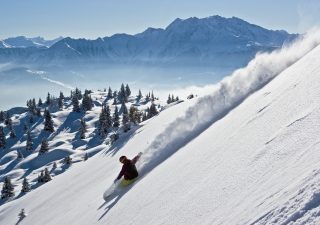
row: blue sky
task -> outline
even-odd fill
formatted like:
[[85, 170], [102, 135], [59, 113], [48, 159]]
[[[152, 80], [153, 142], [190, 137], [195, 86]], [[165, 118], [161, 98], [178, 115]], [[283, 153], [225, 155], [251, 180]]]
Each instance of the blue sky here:
[[126, 33], [133, 34], [141, 32], [148, 27], [159, 27], [164, 28], [177, 17], [184, 19], [192, 16], [201, 17], [205, 17], [213, 15], [220, 15], [226, 17], [236, 16], [255, 24], [268, 28], [275, 29], [285, 29], [291, 32], [304, 32], [313, 25], [320, 23], [320, 1], [318, 0], [156, 0], [47, 0], [1, 0], [0, 13], [0, 26], [1, 30], [0, 35], [1, 39], [12, 36], [22, 35], [31, 36], [43, 36], [47, 38], [53, 38], [59, 36], [83, 37], [93, 39], [99, 37], [109, 36], [115, 33]]

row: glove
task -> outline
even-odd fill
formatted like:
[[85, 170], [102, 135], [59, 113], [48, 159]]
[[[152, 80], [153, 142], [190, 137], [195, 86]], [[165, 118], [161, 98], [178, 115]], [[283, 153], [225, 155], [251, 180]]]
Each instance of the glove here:
[[143, 153], [141, 152], [139, 152], [138, 154], [139, 158]]

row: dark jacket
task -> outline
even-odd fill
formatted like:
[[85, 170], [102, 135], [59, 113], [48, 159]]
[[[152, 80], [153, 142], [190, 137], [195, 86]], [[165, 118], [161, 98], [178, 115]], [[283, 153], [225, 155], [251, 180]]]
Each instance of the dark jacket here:
[[131, 180], [137, 177], [138, 177], [138, 172], [135, 165], [138, 160], [140, 157], [141, 156], [137, 156], [132, 159], [133, 160], [126, 159], [123, 164], [122, 168], [117, 178], [118, 181], [123, 175], [125, 180]]

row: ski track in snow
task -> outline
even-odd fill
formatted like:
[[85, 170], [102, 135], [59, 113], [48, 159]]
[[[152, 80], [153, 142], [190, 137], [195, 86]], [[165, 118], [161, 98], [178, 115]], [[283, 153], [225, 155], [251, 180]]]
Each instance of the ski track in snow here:
[[212, 89], [212, 94], [200, 98], [194, 105], [187, 109], [184, 116], [178, 118], [170, 124], [167, 127], [163, 132], [158, 135], [144, 152], [143, 156], [139, 161], [137, 166], [143, 175], [151, 170], [164, 161], [178, 150], [200, 134], [211, 125], [223, 117], [242, 102], [250, 95], [261, 88], [283, 71], [299, 60], [309, 52], [320, 44], [320, 31], [315, 30], [310, 32], [290, 46], [285, 46], [280, 50], [269, 53], [258, 54], [255, 59], [250, 62], [247, 67], [237, 70], [230, 76], [225, 78]]

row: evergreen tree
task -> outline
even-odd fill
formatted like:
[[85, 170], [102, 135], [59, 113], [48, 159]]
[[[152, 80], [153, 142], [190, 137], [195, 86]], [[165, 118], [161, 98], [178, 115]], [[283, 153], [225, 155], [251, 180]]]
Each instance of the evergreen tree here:
[[32, 139], [30, 130], [28, 130], [27, 135], [26, 146], [26, 150], [33, 150], [33, 140]]
[[41, 110], [42, 109], [38, 108], [36, 110], [36, 115], [39, 117], [43, 116], [41, 114]]
[[74, 95], [78, 98], [78, 100], [82, 99], [82, 94], [80, 89], [76, 88], [73, 94]]
[[119, 115], [118, 108], [119, 107], [115, 106], [115, 110], [113, 116], [113, 127], [119, 127], [120, 126], [119, 119], [120, 121]]
[[127, 101], [129, 99], [127, 98], [131, 95], [131, 91], [128, 84], [126, 84], [125, 91]]
[[12, 128], [12, 120], [9, 116], [9, 118], [7, 118], [6, 123], [8, 129], [11, 130]]
[[18, 150], [17, 151], [17, 158], [19, 159], [23, 159], [23, 157], [22, 153]]
[[141, 91], [140, 88], [137, 96], [138, 101], [140, 101], [143, 96]]
[[89, 91], [85, 90], [85, 91], [82, 102], [82, 106], [85, 111], [88, 111], [92, 109], [92, 105], [93, 105], [91, 97], [89, 94]]
[[50, 112], [46, 109], [44, 113], [45, 120], [44, 125], [44, 130], [46, 131], [53, 132], [54, 130], [53, 123]]
[[38, 101], [38, 105], [40, 108], [43, 104], [42, 99], [40, 97]]
[[22, 185], [22, 187], [21, 192], [25, 193], [30, 191], [31, 189], [30, 185], [27, 179], [28, 178], [24, 178]]
[[59, 98], [60, 99], [64, 99], [64, 95], [62, 91], [60, 91]]
[[52, 180], [51, 176], [47, 168], [45, 168], [44, 173], [43, 181], [46, 182], [50, 181], [51, 180]]
[[118, 99], [120, 103], [123, 103], [127, 101], [127, 97], [125, 88], [124, 84], [122, 84], [120, 90], [118, 94]]
[[74, 112], [80, 112], [80, 109], [78, 97], [75, 95], [74, 95], [72, 99], [73, 111]]
[[131, 122], [135, 124], [140, 123], [140, 117], [141, 117], [140, 113], [137, 108], [132, 105], [131, 106], [129, 110], [129, 116], [130, 122]]
[[151, 97], [151, 101], [154, 101], [155, 99], [153, 92], [152, 90]]
[[51, 180], [52, 180], [51, 176], [47, 168], [46, 167], [44, 171], [41, 171], [40, 175], [38, 177], [38, 182], [43, 183], [43, 182], [47, 182]]
[[6, 146], [6, 139], [4, 131], [2, 126], [0, 126], [0, 148], [5, 148]]
[[23, 129], [25, 132], [29, 129], [27, 124], [25, 122], [23, 128]]
[[11, 127], [9, 136], [10, 136], [11, 139], [16, 138], [16, 134], [13, 128], [14, 127]]
[[112, 125], [112, 119], [110, 113], [110, 109], [108, 105], [103, 105], [101, 111], [99, 118], [99, 134], [104, 138], [107, 134], [109, 129]]
[[46, 104], [49, 105], [51, 104], [51, 97], [49, 92], [48, 92], [46, 100]]
[[86, 125], [86, 123], [84, 119], [81, 119], [80, 122], [80, 126], [79, 131], [80, 135], [80, 139], [85, 139], [85, 134], [87, 130]]
[[1, 198], [3, 199], [8, 198], [14, 196], [14, 187], [11, 182], [11, 179], [10, 178], [6, 176], [4, 180], [4, 181], [1, 193]]
[[179, 97], [177, 96], [176, 95], [175, 101], [179, 101]]
[[158, 114], [158, 112], [154, 103], [152, 103], [149, 110], [148, 117], [150, 118]]
[[130, 130], [129, 115], [127, 114], [123, 114], [122, 120], [123, 128], [124, 132], [126, 132]]
[[150, 101], [150, 97], [147, 93], [145, 100], [146, 98], [146, 102], [149, 102]]
[[52, 166], [53, 170], [57, 168], [57, 163], [55, 161], [53, 164], [53, 168]]
[[70, 165], [72, 162], [72, 160], [70, 156], [66, 156], [64, 159], [64, 163], [68, 165]]
[[112, 92], [111, 87], [109, 87], [107, 97], [109, 99], [111, 99], [113, 95]]
[[45, 138], [44, 138], [41, 143], [41, 146], [39, 151], [39, 155], [43, 154], [47, 152], [48, 152], [49, 148], [48, 140]]
[[173, 103], [172, 102], [172, 100], [170, 94], [169, 95], [167, 100], [167, 104]]
[[6, 117], [4, 123], [5, 125], [9, 125], [8, 124], [11, 119], [11, 117], [8, 111], [6, 111]]
[[124, 114], [128, 114], [128, 110], [126, 104], [123, 102], [120, 109], [120, 113]]
[[117, 98], [115, 97], [112, 104], [115, 105], [117, 105]]
[[142, 121], [146, 121], [148, 118], [147, 114], [148, 113], [144, 112], [142, 117]]
[[3, 123], [5, 119], [5, 115], [3, 111], [0, 111], [0, 124], [2, 121]]
[[32, 124], [34, 123], [34, 119], [32, 115], [30, 115], [29, 118], [29, 123]]

